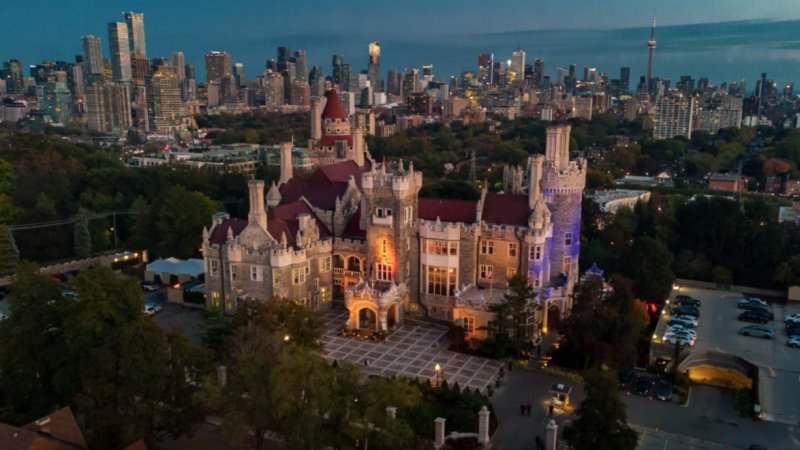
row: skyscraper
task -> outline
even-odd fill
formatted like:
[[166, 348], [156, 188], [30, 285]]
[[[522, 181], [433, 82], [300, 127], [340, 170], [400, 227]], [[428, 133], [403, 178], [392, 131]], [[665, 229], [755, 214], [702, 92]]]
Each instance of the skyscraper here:
[[185, 61], [183, 52], [177, 51], [172, 53], [171, 63], [175, 70], [178, 77], [179, 82], [182, 82], [186, 77], [185, 65]]
[[84, 56], [86, 62], [87, 74], [91, 79], [94, 76], [102, 77], [103, 69], [103, 60], [101, 40], [98, 36], [88, 35], [82, 37]]
[[493, 84], [493, 54], [479, 54], [478, 59], [478, 81], [483, 84]]
[[277, 71], [282, 72], [286, 71], [288, 63], [292, 57], [292, 53], [290, 48], [285, 46], [279, 46], [277, 52]]
[[153, 74], [152, 78], [153, 104], [153, 125], [156, 131], [161, 132], [171, 132], [175, 131], [179, 128], [182, 118], [182, 108], [181, 93], [178, 82], [177, 76], [170, 66], [160, 66]]
[[656, 47], [655, 31], [656, 23], [656, 19], [654, 15], [652, 21], [651, 34], [650, 38], [648, 42], [649, 56], [647, 69], [646, 82], [647, 89], [650, 89], [651, 84], [653, 63], [654, 55], [654, 51]]
[[419, 69], [413, 68], [406, 71], [403, 76], [402, 89], [402, 95], [405, 100], [412, 94], [418, 92], [418, 87]]
[[695, 105], [695, 101], [694, 97], [684, 97], [679, 94], [669, 96], [660, 96], [656, 102], [656, 111], [654, 123], [654, 137], [657, 139], [666, 139], [681, 136], [691, 139], [692, 126], [694, 121]]
[[514, 81], [522, 81], [524, 76], [525, 58], [525, 52], [519, 49], [512, 53], [511, 59], [511, 63], [509, 68], [514, 74]]
[[146, 51], [144, 27], [143, 13], [129, 12], [125, 12], [124, 16], [128, 29], [128, 36], [130, 44], [130, 52], [135, 55], [143, 57], [146, 57]]
[[309, 75], [310, 93], [311, 97], [320, 97], [324, 95], [325, 89], [325, 80], [321, 66], [314, 66], [311, 70]]
[[5, 73], [6, 91], [8, 94], [17, 95], [22, 94], [24, 90], [24, 80], [22, 62], [16, 59], [12, 59], [4, 62], [3, 67], [3, 72]]
[[246, 81], [246, 76], [245, 72], [244, 63], [238, 62], [234, 64], [233, 70], [233, 74], [235, 81], [236, 87], [241, 87], [245, 85]]
[[332, 79], [333, 83], [341, 85], [343, 84], [342, 71], [342, 67], [344, 64], [344, 60], [343, 55], [339, 54], [335, 54], [332, 58]]
[[206, 84], [215, 83], [219, 83], [222, 79], [224, 77], [231, 74], [230, 54], [226, 52], [214, 51], [209, 51], [205, 56]]
[[368, 45], [369, 55], [368, 76], [373, 92], [383, 92], [383, 83], [381, 78], [380, 61], [380, 50], [381, 50], [379, 42], [373, 41]]
[[626, 94], [630, 92], [630, 67], [622, 67], [620, 71], [620, 83], [619, 85], [621, 94]]
[[128, 82], [132, 80], [130, 50], [128, 26], [125, 22], [113, 22], [108, 24], [109, 42], [109, 49], [111, 57], [112, 71], [112, 77], [115, 82]]
[[121, 129], [126, 130], [132, 126], [130, 95], [128, 86], [112, 83], [99, 82], [86, 87], [87, 105], [87, 123], [90, 131], [111, 132], [115, 129]]
[[534, 61], [533, 70], [533, 75], [534, 85], [537, 87], [541, 87], [543, 83], [544, 76], [544, 60], [540, 58]]
[[307, 61], [307, 55], [305, 50], [296, 50], [293, 57], [295, 64], [295, 80], [307, 83], [309, 74], [308, 66]]
[[389, 68], [387, 75], [387, 93], [393, 95], [401, 95], [402, 78], [398, 70], [394, 68]]

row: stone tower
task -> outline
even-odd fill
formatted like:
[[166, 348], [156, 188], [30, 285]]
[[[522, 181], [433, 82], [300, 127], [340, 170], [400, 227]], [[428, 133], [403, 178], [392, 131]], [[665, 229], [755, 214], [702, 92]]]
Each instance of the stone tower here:
[[[569, 159], [570, 125], [547, 128], [547, 140], [546, 153], [542, 168], [542, 184], [544, 199], [552, 215], [551, 269], [551, 277], [563, 274], [567, 276], [567, 292], [571, 290], [578, 278], [578, 260], [580, 248], [581, 206], [587, 166], [583, 157], [572, 161]], [[568, 312], [572, 304], [564, 304]]]

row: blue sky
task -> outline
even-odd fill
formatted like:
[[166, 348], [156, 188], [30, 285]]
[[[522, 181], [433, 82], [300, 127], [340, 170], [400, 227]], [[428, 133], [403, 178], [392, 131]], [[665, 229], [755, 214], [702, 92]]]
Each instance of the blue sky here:
[[[563, 0], [414, 0], [385, 1], [377, 0], [191, 0], [34, 0], [14, 2], [14, 7], [5, 6], [0, 17], [0, 60], [19, 57], [26, 65], [46, 59], [71, 60], [81, 51], [80, 36], [94, 33], [102, 38], [104, 53], [108, 52], [106, 23], [122, 19], [122, 11], [132, 10], [144, 12], [149, 56], [169, 56], [173, 50], [185, 50], [189, 61], [198, 65], [198, 75], [202, 76], [202, 52], [213, 49], [230, 51], [236, 61], [238, 54], [263, 54], [265, 58], [250, 57], [248, 72], [253, 75], [263, 67], [263, 60], [274, 55], [273, 44], [286, 43], [294, 48], [309, 48], [321, 34], [329, 35], [329, 43], [345, 36], [356, 36], [365, 42], [372, 39], [384, 41], [435, 42], [441, 36], [525, 30], [560, 29], [602, 29], [646, 26], [655, 11], [661, 25], [760, 19], [795, 19], [800, 17], [800, 0]], [[328, 64], [329, 55], [324, 55], [324, 62]]]

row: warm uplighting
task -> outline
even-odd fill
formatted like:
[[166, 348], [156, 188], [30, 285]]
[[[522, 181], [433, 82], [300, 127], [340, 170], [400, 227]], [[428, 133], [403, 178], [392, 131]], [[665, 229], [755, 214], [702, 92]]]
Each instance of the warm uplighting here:
[[442, 369], [441, 365], [437, 363], [434, 368], [436, 373], [436, 385], [437, 387], [441, 385], [441, 381], [442, 377], [441, 378]]
[[288, 342], [290, 340], [290, 336], [287, 334], [285, 334], [283, 338], [284, 342]]
[[542, 333], [543, 335], [547, 335], [548, 331], [548, 328], [547, 327], [543, 327], [542, 329]]

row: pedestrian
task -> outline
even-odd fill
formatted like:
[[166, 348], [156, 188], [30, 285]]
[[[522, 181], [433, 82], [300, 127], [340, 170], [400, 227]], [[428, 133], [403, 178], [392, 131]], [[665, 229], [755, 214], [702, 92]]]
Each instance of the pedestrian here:
[[524, 416], [526, 408], [525, 404], [523, 403], [524, 404], [520, 404], [520, 411], [522, 416]]
[[526, 405], [526, 408], [527, 416], [529, 416], [531, 415], [532, 405], [529, 401]]

